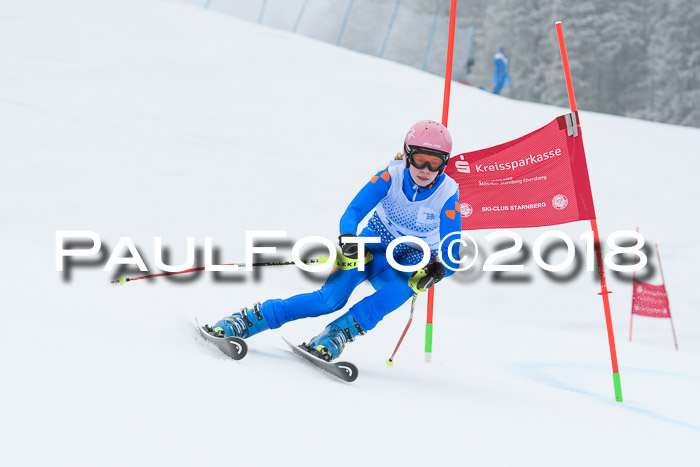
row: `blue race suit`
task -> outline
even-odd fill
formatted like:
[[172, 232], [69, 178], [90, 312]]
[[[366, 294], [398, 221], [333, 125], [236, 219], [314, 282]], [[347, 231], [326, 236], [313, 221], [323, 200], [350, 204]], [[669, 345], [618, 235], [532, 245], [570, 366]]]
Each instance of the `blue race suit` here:
[[[289, 321], [328, 314], [344, 307], [354, 289], [365, 280], [369, 280], [376, 292], [352, 306], [349, 311], [365, 332], [370, 330], [389, 313], [404, 304], [414, 293], [407, 282], [411, 273], [396, 271], [386, 260], [386, 246], [394, 237], [375, 212], [367, 226], [360, 232], [359, 237], [380, 237], [383, 242], [365, 245], [374, 256], [362, 272], [357, 269], [334, 270], [320, 289], [314, 292], [297, 295], [286, 299], [274, 299], [265, 301], [262, 305], [262, 311], [271, 329], [277, 328]], [[453, 192], [443, 204], [439, 216], [439, 237], [443, 238], [452, 233], [461, 231], [461, 220], [456, 183], [445, 174], [439, 175], [429, 187], [418, 187], [411, 179], [408, 168], [399, 167], [395, 161], [392, 173], [402, 175], [403, 181], [401, 188], [403, 194], [410, 201], [426, 200], [436, 193], [443, 183], [454, 185]], [[358, 193], [347, 208], [340, 221], [340, 234], [356, 234], [360, 222], [379, 204], [386, 200], [393, 180], [389, 170], [383, 170], [375, 175]], [[410, 265], [419, 263], [423, 254], [401, 243], [394, 251], [394, 258], [399, 264]], [[451, 261], [448, 254], [448, 240], [443, 247], [443, 263], [456, 269], [457, 264]], [[459, 243], [452, 247], [452, 257], [459, 260]], [[446, 267], [446, 277], [454, 272]], [[432, 257], [437, 256], [437, 250], [431, 250]]]
[[493, 93], [498, 94], [500, 93], [504, 85], [510, 84], [510, 77], [508, 73], [508, 60], [504, 53], [499, 52], [494, 55], [494, 71], [493, 80], [494, 84]]

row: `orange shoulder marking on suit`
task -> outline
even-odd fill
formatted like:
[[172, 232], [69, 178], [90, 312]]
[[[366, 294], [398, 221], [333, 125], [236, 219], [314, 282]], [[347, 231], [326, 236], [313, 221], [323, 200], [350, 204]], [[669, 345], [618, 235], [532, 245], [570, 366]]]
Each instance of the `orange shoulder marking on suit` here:
[[386, 171], [382, 172], [379, 176], [376, 176], [376, 175], [371, 178], [371, 183], [374, 183], [378, 181], [379, 179], [380, 178], [387, 182], [391, 181], [390, 180], [390, 176], [388, 172], [389, 171], [384, 170]]
[[455, 219], [456, 215], [456, 211], [452, 210], [447, 210], [446, 213], [447, 217], [453, 220]]

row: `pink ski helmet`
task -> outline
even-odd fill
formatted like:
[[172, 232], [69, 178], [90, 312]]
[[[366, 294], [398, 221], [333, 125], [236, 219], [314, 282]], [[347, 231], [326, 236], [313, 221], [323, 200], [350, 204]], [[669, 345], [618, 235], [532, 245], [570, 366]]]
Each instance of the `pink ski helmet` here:
[[425, 120], [415, 123], [409, 130], [404, 141], [404, 153], [406, 156], [406, 167], [411, 163], [413, 154], [420, 152], [438, 156], [443, 160], [443, 165], [438, 169], [440, 175], [448, 162], [452, 148], [452, 141], [451, 136], [447, 128], [440, 123], [430, 120]]

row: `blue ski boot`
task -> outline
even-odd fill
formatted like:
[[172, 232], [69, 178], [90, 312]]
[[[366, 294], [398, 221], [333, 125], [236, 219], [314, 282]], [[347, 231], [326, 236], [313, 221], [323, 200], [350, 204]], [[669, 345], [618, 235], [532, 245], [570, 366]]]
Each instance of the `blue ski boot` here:
[[231, 337], [248, 338], [262, 331], [269, 329], [269, 325], [262, 311], [262, 306], [259, 301], [250, 308], [242, 308], [240, 312], [236, 313], [224, 318], [216, 323], [212, 328], [214, 335], [218, 337]]
[[337, 358], [342, 352], [345, 346], [349, 342], [353, 342], [354, 338], [365, 333], [359, 324], [351, 314], [347, 313], [328, 325], [322, 333], [312, 339], [308, 345], [304, 344], [303, 347], [312, 354], [329, 362]]

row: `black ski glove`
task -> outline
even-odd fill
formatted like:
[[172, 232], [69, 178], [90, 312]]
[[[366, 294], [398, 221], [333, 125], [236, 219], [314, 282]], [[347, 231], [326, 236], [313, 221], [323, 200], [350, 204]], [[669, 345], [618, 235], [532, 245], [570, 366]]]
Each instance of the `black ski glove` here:
[[438, 262], [434, 262], [415, 272], [411, 275], [408, 281], [409, 286], [417, 293], [424, 292], [444, 278], [445, 274], [444, 266]]
[[344, 237], [358, 237], [353, 234], [341, 234], [339, 237], [339, 245], [341, 249], [343, 256], [350, 259], [357, 259], [358, 255], [358, 243], [345, 243], [343, 240]]

